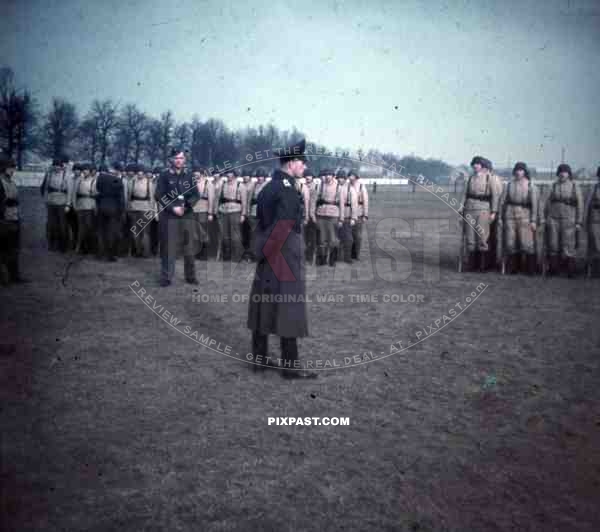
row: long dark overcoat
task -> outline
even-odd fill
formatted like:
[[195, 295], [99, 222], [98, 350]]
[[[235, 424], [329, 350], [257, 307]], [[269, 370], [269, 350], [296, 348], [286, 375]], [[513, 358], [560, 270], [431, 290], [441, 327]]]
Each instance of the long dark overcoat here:
[[[251, 288], [247, 324], [249, 329], [265, 334], [270, 334], [291, 338], [308, 336], [308, 323], [306, 302], [298, 300], [300, 296], [306, 297], [305, 290], [305, 268], [303, 228], [304, 213], [303, 200], [295, 185], [294, 178], [279, 170], [274, 173], [271, 181], [264, 186], [257, 199], [257, 214], [256, 243], [255, 252], [257, 259], [256, 275]], [[284, 301], [278, 302], [273, 299], [277, 295], [282, 296]], [[291, 302], [289, 296], [296, 296], [296, 302]], [[262, 295], [268, 296], [266, 302]]]

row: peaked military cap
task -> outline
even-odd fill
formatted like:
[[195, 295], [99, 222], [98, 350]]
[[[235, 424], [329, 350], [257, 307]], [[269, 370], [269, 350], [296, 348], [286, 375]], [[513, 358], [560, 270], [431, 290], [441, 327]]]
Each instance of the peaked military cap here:
[[280, 155], [279, 157], [282, 164], [294, 160], [299, 160], [306, 161], [305, 151], [306, 147], [306, 142], [304, 138], [295, 144], [284, 148], [285, 149], [280, 149]]

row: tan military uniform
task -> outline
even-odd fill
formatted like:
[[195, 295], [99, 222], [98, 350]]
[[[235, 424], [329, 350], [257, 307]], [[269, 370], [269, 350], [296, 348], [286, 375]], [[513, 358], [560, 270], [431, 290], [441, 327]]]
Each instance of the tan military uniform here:
[[193, 207], [194, 216], [196, 231], [196, 238], [200, 245], [201, 249], [197, 256], [204, 261], [208, 258], [208, 247], [210, 243], [208, 224], [208, 215], [213, 214], [215, 207], [215, 186], [209, 181], [207, 176], [202, 176], [198, 181], [199, 191], [200, 197]]
[[83, 253], [88, 253], [95, 252], [97, 248], [96, 215], [95, 216], [96, 202], [96, 178], [89, 175], [87, 176], [82, 175], [73, 180], [70, 196], [70, 203], [76, 211], [78, 232], [77, 239], [77, 251]]
[[247, 210], [247, 192], [245, 187], [235, 179], [230, 181], [228, 180], [221, 184], [217, 192], [218, 202], [217, 208], [220, 215], [220, 226], [222, 238], [222, 244], [223, 248], [222, 257], [224, 261], [229, 261], [235, 255], [241, 254], [242, 243], [241, 238], [241, 218]]
[[46, 197], [47, 209], [47, 234], [48, 248], [53, 251], [57, 250], [66, 251], [69, 246], [69, 230], [65, 208], [68, 202], [68, 188], [69, 177], [65, 169], [61, 169], [51, 168], [46, 174], [43, 181], [41, 193]]
[[471, 254], [477, 250], [484, 252], [489, 250], [490, 224], [490, 214], [497, 213], [502, 190], [501, 181], [489, 171], [485, 170], [479, 174], [473, 174], [469, 179], [465, 188], [461, 203], [466, 221], [464, 228], [467, 249]]
[[553, 184], [547, 199], [542, 213], [540, 222], [546, 224], [545, 232], [546, 238], [547, 254], [551, 256], [559, 255], [565, 258], [574, 258], [576, 254], [576, 224], [582, 225], [584, 207], [581, 192], [579, 187], [575, 181], [568, 179], [564, 181], [558, 180]]
[[350, 182], [343, 185], [343, 193], [344, 201], [340, 207], [340, 214], [343, 219], [343, 224], [339, 231], [339, 235], [341, 243], [340, 250], [340, 259], [348, 263], [352, 263], [353, 228], [357, 221], [359, 209], [358, 208], [358, 195], [356, 189], [351, 186]]
[[585, 225], [588, 237], [588, 258], [594, 260], [600, 259], [600, 182], [594, 185], [586, 201], [585, 216]]
[[356, 224], [352, 227], [352, 235], [353, 239], [351, 257], [354, 259], [360, 260], [360, 255], [361, 249], [363, 228], [367, 218], [368, 218], [369, 206], [369, 200], [367, 187], [357, 180], [351, 185], [357, 195], [358, 213]]
[[530, 224], [537, 224], [538, 214], [538, 196], [536, 186], [527, 178], [516, 178], [507, 184], [503, 192], [501, 203], [503, 228], [504, 250], [505, 255], [510, 255], [520, 253], [531, 255], [535, 253], [535, 234]]
[[338, 230], [339, 223], [343, 223], [343, 218], [339, 206], [346, 202], [346, 194], [344, 187], [340, 187], [336, 179], [332, 179], [329, 183], [324, 180], [317, 186], [314, 192], [311, 208], [311, 216], [317, 219], [318, 237], [317, 264], [324, 264], [329, 253], [330, 265], [332, 261], [332, 257], [336, 256], [339, 243]]
[[317, 244], [317, 222], [311, 210], [312, 201], [315, 188], [315, 184], [312, 180], [310, 183], [306, 182], [302, 183], [300, 191], [303, 199], [304, 207], [304, 225], [305, 255], [305, 259], [308, 264], [312, 264]]
[[[152, 178], [146, 175], [138, 175], [128, 183], [128, 194], [127, 212], [131, 250], [136, 257], [149, 257], [151, 253], [151, 228], [149, 222], [142, 229], [137, 222], [141, 219], [145, 225], [147, 221], [147, 213], [151, 212], [156, 213], [157, 209], [155, 198], [155, 185]], [[135, 233], [130, 230], [135, 227], [139, 228]]]

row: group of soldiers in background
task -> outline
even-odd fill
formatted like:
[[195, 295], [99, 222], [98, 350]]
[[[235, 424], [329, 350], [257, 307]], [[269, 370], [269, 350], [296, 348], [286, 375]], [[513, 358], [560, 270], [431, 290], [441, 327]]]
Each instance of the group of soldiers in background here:
[[[113, 261], [119, 256], [148, 257], [159, 253], [158, 216], [154, 216], [144, 231], [131, 231], [148, 212], [158, 213], [157, 180], [163, 169], [134, 164], [123, 166], [116, 164], [112, 170], [87, 163], [70, 164], [64, 159], [55, 159], [44, 178], [40, 190], [47, 203], [47, 237], [49, 250], [64, 252], [72, 250], [80, 254], [95, 254]], [[237, 260], [255, 261], [254, 236], [257, 223], [256, 207], [258, 194], [270, 179], [270, 171], [263, 167], [240, 176], [234, 169], [212, 176], [202, 167], [192, 167], [192, 174], [200, 195], [193, 205], [194, 227], [194, 256], [203, 261], [213, 256], [224, 261]], [[347, 263], [360, 258], [363, 225], [368, 220], [368, 192], [355, 171], [325, 169], [320, 172], [320, 182], [316, 182], [311, 172], [307, 170], [304, 179], [297, 182], [298, 192], [303, 199], [306, 248], [306, 263], [333, 266], [339, 258]]]
[[[572, 170], [568, 164], [559, 164], [556, 173], [557, 178], [546, 197], [541, 197], [532, 181], [527, 165], [523, 162], [515, 163], [512, 180], [504, 186], [501, 178], [494, 173], [491, 161], [476, 155], [471, 162], [473, 173], [468, 179], [463, 194], [460, 211], [465, 219], [463, 237], [463, 244], [466, 248], [466, 258], [465, 271], [485, 271], [496, 264], [498, 249], [510, 273], [526, 272], [533, 276], [538, 270], [537, 247], [542, 246], [543, 272], [555, 276], [565, 271], [570, 278], [576, 275], [576, 255], [580, 240], [580, 232], [584, 226], [588, 236], [588, 265], [592, 274], [600, 273], [600, 166], [597, 172], [599, 180], [592, 189], [585, 203], [579, 185], [573, 178]], [[541, 228], [544, 233], [544, 239], [535, 239]]]

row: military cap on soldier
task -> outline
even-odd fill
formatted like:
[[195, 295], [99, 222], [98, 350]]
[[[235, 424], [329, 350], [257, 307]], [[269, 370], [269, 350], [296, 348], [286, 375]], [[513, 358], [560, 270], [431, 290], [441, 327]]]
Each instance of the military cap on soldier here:
[[358, 171], [354, 170], [350, 170], [348, 173], [348, 178], [352, 177], [353, 176], [357, 178], [360, 178]]
[[101, 164], [99, 167], [98, 171], [101, 172], [108, 172], [108, 165], [104, 164]]
[[313, 173], [311, 169], [307, 168], [304, 170], [303, 177], [313, 177]]
[[563, 172], [567, 172], [569, 175], [569, 177], [572, 177], [572, 172], [571, 168], [568, 164], [564, 163], [563, 163], [558, 166], [556, 173], [556, 176], [560, 176], [558, 175]]
[[299, 160], [306, 161], [306, 157], [304, 153], [306, 148], [306, 142], [304, 138], [295, 144], [287, 147], [283, 149], [281, 149], [280, 153], [279, 158], [282, 164], [294, 160]]
[[268, 171], [263, 167], [258, 167], [254, 172], [253, 177], [267, 177], [268, 175]]
[[347, 174], [346, 170], [343, 169], [339, 169], [336, 174], [336, 178], [339, 179], [345, 179], [348, 177]]
[[514, 166], [512, 174], [515, 176], [518, 170], [523, 170], [525, 174], [525, 175], [528, 179], [530, 176], [526, 163], [522, 162], [517, 162]]
[[162, 173], [163, 169], [163, 168], [159, 166], [155, 166], [157, 167], [154, 167], [153, 172], [154, 174], [158, 174]]
[[179, 153], [183, 153], [187, 156], [189, 152], [188, 151], [188, 150], [180, 146], [178, 146], [173, 148], [172, 148], [170, 152], [170, 158], [172, 158], [176, 157]]
[[52, 165], [53, 167], [62, 166], [63, 162], [63, 160], [61, 157], [57, 157], [52, 160]]
[[471, 161], [470, 165], [472, 168], [475, 164], [479, 164], [483, 167], [485, 167], [485, 160], [483, 157], [479, 156], [474, 156]]
[[197, 165], [193, 165], [192, 168], [192, 172], [195, 173], [199, 173], [203, 174], [207, 172], [206, 171], [204, 167]]
[[235, 178], [239, 177], [239, 172], [235, 169], [232, 168], [227, 170], [222, 173], [222, 176], [228, 177], [232, 173]]
[[324, 169], [322, 169], [319, 174], [319, 177], [323, 177], [329, 175], [335, 175], [335, 173], [332, 169], [326, 168]]

